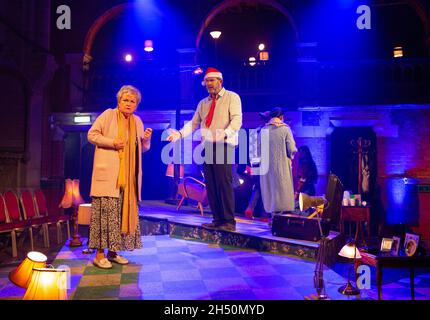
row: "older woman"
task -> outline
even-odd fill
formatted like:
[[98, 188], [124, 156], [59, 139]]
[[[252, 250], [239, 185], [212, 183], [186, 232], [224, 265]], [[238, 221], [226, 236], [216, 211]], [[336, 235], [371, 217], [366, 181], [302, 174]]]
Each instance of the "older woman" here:
[[[140, 229], [138, 217], [138, 201], [140, 200], [142, 171], [141, 170], [141, 154], [150, 148], [150, 140], [152, 132], [150, 128], [144, 130], [144, 126], [140, 118], [134, 114], [141, 99], [140, 91], [132, 86], [127, 85], [122, 87], [117, 94], [117, 108], [105, 110], [96, 120], [88, 132], [88, 141], [96, 146], [90, 194], [92, 198], [92, 212], [88, 247], [97, 249], [97, 254], [93, 261], [94, 265], [100, 268], [107, 269], [112, 267], [111, 261], [121, 264], [127, 264], [128, 260], [116, 253], [121, 250], [130, 250], [141, 248]], [[105, 257], [105, 249], [109, 250]]]

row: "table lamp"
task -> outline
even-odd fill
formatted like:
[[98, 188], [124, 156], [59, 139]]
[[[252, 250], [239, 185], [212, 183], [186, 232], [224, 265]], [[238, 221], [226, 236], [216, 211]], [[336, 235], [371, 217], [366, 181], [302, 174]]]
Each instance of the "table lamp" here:
[[[350, 242], [343, 246], [341, 250], [338, 254], [343, 257], [350, 259], [353, 259], [355, 266], [355, 260], [361, 258], [361, 255], [355, 244], [352, 242]], [[338, 289], [339, 292], [345, 295], [358, 295], [360, 292], [360, 290], [352, 285], [350, 281], [350, 268], [348, 271], [348, 283]], [[351, 267], [354, 268], [354, 266]]]
[[9, 273], [9, 280], [16, 285], [23, 288], [27, 288], [29, 284], [33, 272], [33, 268], [44, 268], [46, 265], [47, 258], [43, 253], [32, 251], [27, 254], [26, 258], [22, 261], [20, 265]]
[[27, 290], [24, 295], [23, 300], [67, 300], [67, 272], [65, 269], [43, 268], [34, 268], [30, 282]]

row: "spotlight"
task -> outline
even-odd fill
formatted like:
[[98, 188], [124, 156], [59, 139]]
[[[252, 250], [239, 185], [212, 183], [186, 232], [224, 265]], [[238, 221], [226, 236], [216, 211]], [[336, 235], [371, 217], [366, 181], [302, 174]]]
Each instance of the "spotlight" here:
[[125, 54], [124, 59], [126, 62], [131, 62], [133, 60], [133, 56], [130, 54]]
[[255, 66], [256, 64], [256, 58], [254, 57], [249, 57], [248, 61], [249, 59], [249, 65], [251, 66]]
[[265, 45], [262, 43], [261, 42], [258, 46], [258, 48], [261, 52], [262, 51], [265, 49]]

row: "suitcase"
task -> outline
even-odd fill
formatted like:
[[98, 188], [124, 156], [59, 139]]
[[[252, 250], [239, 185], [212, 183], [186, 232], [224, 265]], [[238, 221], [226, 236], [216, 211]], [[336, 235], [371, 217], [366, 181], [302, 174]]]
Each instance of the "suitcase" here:
[[[280, 215], [275, 215], [272, 220], [272, 234], [275, 236], [288, 238], [295, 239], [313, 241], [319, 241], [321, 238], [321, 233], [318, 224], [318, 219], [314, 218], [309, 219], [306, 217], [290, 214], [282, 214]], [[321, 220], [321, 226], [324, 236], [329, 235], [330, 225], [327, 221]]]

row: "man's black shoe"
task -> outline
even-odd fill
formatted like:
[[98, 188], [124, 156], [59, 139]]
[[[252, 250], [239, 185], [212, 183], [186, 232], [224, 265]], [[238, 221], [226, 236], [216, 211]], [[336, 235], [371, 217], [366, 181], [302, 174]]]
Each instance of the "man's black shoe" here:
[[220, 226], [219, 225], [219, 229], [226, 231], [236, 231], [236, 224], [232, 223], [226, 223], [224, 224]]
[[214, 229], [219, 227], [223, 224], [219, 222], [213, 222], [211, 223], [203, 223], [202, 226], [204, 228]]

